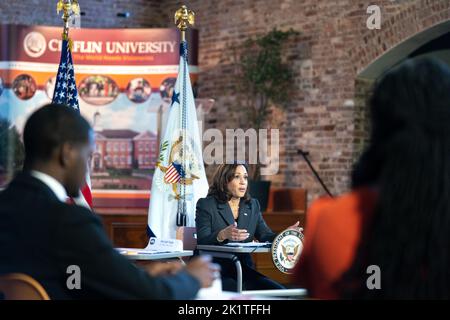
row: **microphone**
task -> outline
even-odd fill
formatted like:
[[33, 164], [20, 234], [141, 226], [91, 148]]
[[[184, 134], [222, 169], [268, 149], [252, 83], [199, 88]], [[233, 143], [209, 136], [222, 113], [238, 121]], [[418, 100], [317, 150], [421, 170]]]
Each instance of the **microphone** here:
[[297, 154], [301, 155], [304, 159], [313, 173], [317, 180], [318, 180], [322, 187], [325, 191], [330, 197], [334, 197], [329, 190], [317, 172], [312, 165], [309, 159], [308, 158], [309, 152], [301, 149], [297, 149]]
[[301, 149], [299, 149], [298, 148], [297, 153], [303, 156], [308, 156], [309, 154], [310, 153]]

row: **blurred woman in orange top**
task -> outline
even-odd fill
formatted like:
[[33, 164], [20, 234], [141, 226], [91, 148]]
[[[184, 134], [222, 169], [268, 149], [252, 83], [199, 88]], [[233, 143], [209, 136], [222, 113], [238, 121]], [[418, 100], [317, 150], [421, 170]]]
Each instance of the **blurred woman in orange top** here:
[[[306, 287], [313, 298], [388, 298], [392, 299], [437, 298], [450, 298], [450, 67], [436, 60], [428, 59], [416, 59], [406, 61], [383, 76], [376, 85], [370, 103], [371, 129], [370, 143], [355, 167], [352, 176], [352, 192], [334, 199], [322, 198], [313, 203], [308, 212], [305, 234], [305, 245], [296, 272], [297, 283]], [[381, 288], [373, 290], [368, 289], [366, 282], [370, 275], [366, 271], [369, 265], [378, 265], [380, 272]]]
[[309, 296], [322, 299], [336, 299], [340, 296], [334, 285], [346, 270], [351, 266], [360, 241], [361, 229], [365, 226], [372, 215], [377, 196], [376, 190], [366, 187], [362, 187], [350, 193], [337, 198], [321, 198], [314, 202], [308, 210], [304, 246], [296, 272], [296, 280], [303, 287], [307, 288]]

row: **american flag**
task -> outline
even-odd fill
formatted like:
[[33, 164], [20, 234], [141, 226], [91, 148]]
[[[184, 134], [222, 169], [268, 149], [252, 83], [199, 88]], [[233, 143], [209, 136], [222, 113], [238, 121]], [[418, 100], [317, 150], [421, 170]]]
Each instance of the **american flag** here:
[[75, 109], [80, 112], [78, 101], [78, 95], [75, 81], [74, 72], [74, 68], [72, 60], [71, 52], [67, 40], [63, 40], [61, 58], [56, 79], [55, 88], [52, 101], [54, 103], [64, 104]]
[[[64, 104], [80, 112], [78, 100], [78, 94], [75, 79], [73, 62], [68, 40], [63, 40], [62, 45], [61, 57], [55, 84], [55, 88], [52, 101], [53, 103]], [[77, 204], [92, 208], [92, 200], [91, 187], [89, 173], [87, 173], [84, 187], [82, 188], [80, 197], [72, 200]]]
[[185, 174], [181, 165], [176, 163], [172, 162], [170, 166], [168, 167], [166, 172], [164, 176], [164, 180], [168, 183], [175, 183], [179, 182], [181, 178], [183, 178]]

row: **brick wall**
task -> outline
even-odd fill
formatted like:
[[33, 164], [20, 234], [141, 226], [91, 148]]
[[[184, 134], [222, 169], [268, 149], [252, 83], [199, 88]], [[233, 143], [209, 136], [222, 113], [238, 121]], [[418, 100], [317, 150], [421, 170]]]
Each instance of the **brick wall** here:
[[[157, 27], [166, 23], [166, 18], [161, 9], [163, 1], [131, 0], [79, 0], [81, 11], [85, 13], [81, 18], [81, 27], [115, 28], [130, 27], [130, 28], [149, 27]], [[16, 0], [12, 1], [0, 0], [0, 19], [1, 23], [25, 24], [58, 26], [62, 25], [62, 20], [56, 13], [56, 8], [57, 0]], [[117, 17], [118, 12], [130, 12], [130, 18]]]
[[[400, 42], [435, 24], [448, 20], [450, 16], [450, 0], [339, 0], [335, 1], [323, 0], [222, 0], [158, 1], [80, 0], [81, 8], [87, 13], [82, 19], [82, 27], [173, 27], [173, 12], [183, 3], [196, 12], [196, 27], [200, 32], [199, 62], [201, 70], [199, 81], [199, 97], [215, 98], [216, 104], [207, 119], [206, 128], [216, 127], [222, 130], [242, 125], [237, 117], [228, 111], [237, 104], [232, 46], [238, 46], [248, 37], [268, 32], [275, 27], [284, 30], [292, 28], [300, 32], [299, 36], [288, 44], [285, 57], [290, 63], [294, 72], [296, 92], [286, 111], [275, 110], [272, 117], [274, 122], [266, 126], [280, 128], [280, 172], [270, 178], [276, 186], [303, 187], [309, 190], [309, 201], [324, 193], [306, 165], [296, 153], [298, 147], [310, 151], [311, 160], [333, 193], [337, 194], [347, 191], [349, 186], [349, 173], [353, 163], [362, 149], [368, 131], [365, 103], [370, 87], [370, 82], [357, 78], [358, 73], [379, 56]], [[61, 25], [60, 19], [56, 17], [54, 1], [33, 0], [8, 2], [1, 0], [0, 5], [0, 18], [3, 23]], [[378, 4], [382, 10], [382, 26], [380, 30], [368, 30], [366, 26], [367, 15], [366, 10], [370, 4]], [[117, 17], [115, 13], [128, 11], [132, 14], [129, 19]]]
[[[231, 128], [240, 122], [227, 112], [236, 102], [233, 71], [232, 47], [238, 45], [248, 37], [267, 32], [275, 27], [284, 30], [292, 28], [302, 33], [294, 43], [289, 43], [285, 58], [290, 61], [295, 75], [296, 94], [286, 110], [276, 112], [274, 119], [280, 129], [281, 151], [279, 174], [270, 178], [276, 186], [305, 187], [309, 193], [309, 201], [324, 193], [304, 162], [296, 153], [298, 147], [310, 151], [310, 159], [331, 191], [336, 194], [347, 191], [350, 183], [349, 172], [367, 140], [368, 130], [366, 104], [372, 82], [357, 78], [358, 74], [376, 58], [400, 42], [429, 27], [450, 18], [450, 1], [444, 0], [373, 1], [347, 0], [332, 1], [326, 0], [307, 0], [303, 1], [287, 0], [272, 1], [266, 0], [253, 1], [221, 0], [214, 1], [193, 0], [183, 2], [196, 12], [197, 27], [200, 32], [200, 45], [199, 60], [201, 71], [199, 82], [199, 96], [216, 98], [216, 104], [208, 118], [206, 127]], [[380, 30], [368, 30], [366, 23], [368, 16], [366, 7], [374, 3], [381, 7], [382, 25]], [[173, 0], [173, 5], [165, 6], [170, 16], [181, 3]]]

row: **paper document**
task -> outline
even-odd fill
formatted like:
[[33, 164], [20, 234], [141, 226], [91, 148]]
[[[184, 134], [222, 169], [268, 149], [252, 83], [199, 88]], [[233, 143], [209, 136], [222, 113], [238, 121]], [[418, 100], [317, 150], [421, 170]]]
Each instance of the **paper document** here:
[[132, 255], [147, 254], [166, 253], [169, 251], [165, 250], [167, 251], [157, 250], [139, 249], [133, 248], [116, 248], [116, 249], [120, 254], [125, 255]]
[[244, 243], [240, 242], [228, 242], [230, 243], [226, 243], [225, 246], [238, 247], [266, 247], [271, 246], [271, 243], [267, 242], [262, 242], [264, 243], [258, 242], [248, 242]]
[[142, 249], [138, 248], [116, 248], [120, 254], [125, 255], [153, 254], [160, 253], [179, 252], [183, 252], [183, 243], [181, 240], [173, 239], [162, 239], [151, 237], [147, 246], [147, 247]]

